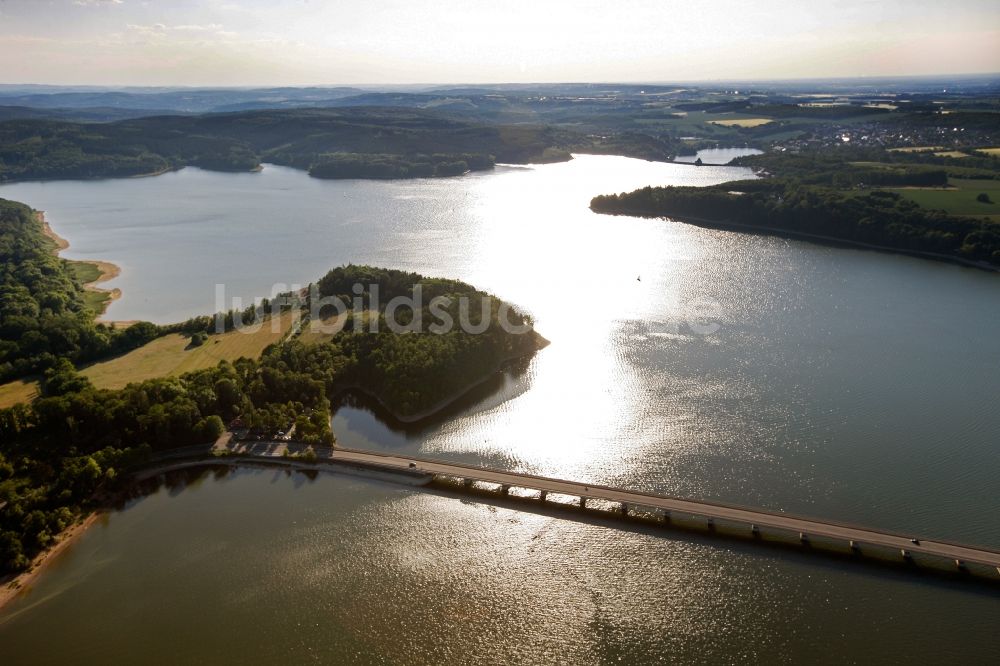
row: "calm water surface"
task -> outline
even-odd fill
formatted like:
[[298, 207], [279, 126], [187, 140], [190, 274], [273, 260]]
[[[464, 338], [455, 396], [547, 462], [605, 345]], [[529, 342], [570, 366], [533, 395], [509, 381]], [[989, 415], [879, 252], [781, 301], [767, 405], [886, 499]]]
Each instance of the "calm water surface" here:
[[[218, 174], [191, 169], [150, 179], [16, 184], [0, 187], [0, 195], [45, 210], [55, 229], [71, 241], [70, 257], [111, 259], [124, 267], [111, 317], [169, 322], [215, 309], [215, 283], [225, 280], [228, 296], [267, 296], [274, 282], [305, 284], [340, 262], [365, 262], [468, 280], [529, 311], [552, 345], [496, 381], [496, 389], [438, 423], [397, 431], [363, 407], [342, 406], [334, 417], [340, 443], [798, 512], [1000, 547], [1000, 335], [1000, 284], [996, 275], [929, 261], [702, 229], [668, 221], [596, 216], [586, 208], [592, 195], [653, 184], [703, 185], [749, 176], [748, 170], [650, 163], [613, 157], [582, 157], [567, 164], [514, 168], [457, 179], [391, 182], [321, 181], [275, 166], [256, 174]], [[487, 506], [347, 477], [323, 475], [313, 481], [257, 470], [142, 499], [87, 535], [37, 588], [0, 616], [0, 647], [24, 662], [34, 649], [65, 657], [87, 644], [82, 663], [154, 653], [161, 662], [200, 654], [205, 660], [358, 658], [458, 660], [465, 652], [572, 662], [703, 660], [837, 661], [840, 654], [896, 660], [928, 650], [940, 661], [986, 662], [1000, 652], [995, 626], [1000, 599], [967, 588], [700, 540], [677, 540]]]
[[703, 149], [692, 155], [680, 155], [675, 158], [675, 162], [686, 163], [694, 163], [697, 159], [701, 159], [704, 164], [727, 164], [735, 158], [744, 156], [762, 154], [763, 151], [751, 148], [742, 148], [730, 147], [728, 148], [719, 148]]
[[495, 507], [390, 484], [325, 473], [314, 479], [275, 470], [244, 470], [231, 475], [206, 473], [196, 482], [159, 491], [89, 531], [25, 599], [0, 620], [0, 650], [5, 664], [483, 663], [707, 663], [861, 663], [987, 663], [1000, 652], [996, 628], [997, 599], [972, 588], [917, 578], [904, 572], [836, 565], [818, 558], [690, 538], [674, 538]]

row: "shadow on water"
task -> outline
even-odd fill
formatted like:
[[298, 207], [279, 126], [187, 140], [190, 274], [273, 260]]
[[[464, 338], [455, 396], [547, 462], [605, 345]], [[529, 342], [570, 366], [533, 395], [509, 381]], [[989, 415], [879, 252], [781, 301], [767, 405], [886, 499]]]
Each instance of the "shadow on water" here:
[[379, 402], [363, 392], [352, 390], [343, 391], [332, 402], [333, 428], [338, 444], [345, 447], [380, 451], [414, 449], [445, 424], [463, 416], [491, 409], [524, 393], [530, 386], [529, 368], [533, 357], [525, 357], [506, 363], [503, 368], [469, 390], [437, 412], [418, 421], [406, 422], [400, 420], [386, 410]]
[[243, 463], [236, 465], [231, 463], [206, 461], [194, 466], [165, 471], [152, 477], [131, 483], [127, 488], [106, 503], [109, 509], [119, 511], [129, 509], [143, 499], [162, 491], [172, 498], [180, 496], [185, 490], [198, 488], [206, 480], [222, 481], [233, 479], [243, 474], [265, 471], [272, 472], [271, 483], [276, 483], [285, 478], [291, 478], [295, 489], [316, 480], [321, 472], [317, 469], [285, 468], [275, 468], [263, 462], [258, 467], [251, 463]]
[[747, 537], [728, 530], [707, 529], [698, 525], [674, 521], [668, 525], [653, 516], [631, 515], [624, 519], [613, 510], [581, 508], [577, 505], [551, 501], [543, 503], [534, 498], [500, 494], [487, 489], [458, 491], [445, 484], [434, 483], [421, 488], [419, 492], [456, 500], [468, 505], [483, 505], [580, 523], [591, 526], [653, 537], [659, 540], [678, 542], [749, 557], [767, 559], [776, 562], [811, 568], [830, 573], [846, 572], [873, 580], [878, 579], [902, 583], [917, 583], [933, 589], [969, 592], [1000, 601], [1000, 583], [995, 579], [901, 562], [897, 563], [881, 558], [862, 557], [825, 548], [804, 547], [795, 540], [765, 540]]
[[[787, 541], [748, 540], [745, 536], [675, 523], [668, 527], [652, 517], [634, 516], [624, 519], [613, 511], [589, 508], [553, 501], [543, 503], [529, 497], [505, 496], [486, 489], [461, 491], [444, 484], [435, 483], [412, 491], [458, 501], [462, 504], [484, 506], [517, 511], [559, 520], [568, 520], [590, 526], [653, 537], [660, 540], [684, 543], [743, 556], [783, 562], [832, 574], [848, 572], [854, 575], [903, 583], [915, 583], [937, 590], [958, 590], [1000, 600], [1000, 585], [977, 576], [859, 557], [829, 550], [806, 548]], [[243, 475], [272, 471], [272, 484], [288, 477], [296, 489], [315, 482], [321, 470], [295, 469], [271, 469], [265, 466], [223, 464], [207, 462], [202, 466], [174, 470], [134, 484], [113, 508], [120, 511], [129, 508], [145, 497], [165, 489], [173, 497], [210, 479], [217, 481], [234, 480]], [[393, 482], [382, 479], [366, 479], [366, 483], [386, 487], [397, 487]], [[325, 474], [339, 477], [344, 475], [334, 469], [324, 469]]]

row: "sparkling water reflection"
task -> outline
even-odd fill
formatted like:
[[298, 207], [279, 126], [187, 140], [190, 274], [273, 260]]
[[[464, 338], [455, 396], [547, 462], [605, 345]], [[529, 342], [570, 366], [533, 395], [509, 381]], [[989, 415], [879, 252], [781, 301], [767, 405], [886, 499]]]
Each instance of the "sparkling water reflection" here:
[[[654, 164], [620, 158], [582, 157], [567, 164], [509, 168], [459, 179], [387, 183], [318, 181], [291, 170], [270, 166], [260, 174], [216, 174], [190, 169], [152, 179], [0, 185], [0, 195], [45, 209], [56, 230], [72, 241], [71, 256], [111, 259], [124, 267], [112, 316], [172, 321], [213, 309], [214, 282], [224, 275], [231, 295], [266, 295], [273, 282], [307, 282], [339, 262], [375, 263], [467, 280], [527, 309], [553, 344], [436, 423], [393, 430], [362, 404], [345, 405], [335, 413], [334, 429], [344, 445], [403, 451], [591, 481], [788, 510], [999, 546], [1000, 413], [994, 407], [1000, 391], [1000, 289], [995, 275], [933, 262], [697, 228], [668, 221], [595, 216], [586, 208], [591, 195], [653, 184], [708, 184], [750, 174], [736, 169]], [[145, 650], [161, 661], [196, 653], [214, 661], [304, 659], [453, 661], [473, 650], [538, 661], [833, 660], [842, 653], [875, 662], [910, 655], [975, 660], [998, 650], [995, 635], [984, 619], [996, 615], [997, 598], [968, 590], [744, 549], [581, 524], [339, 477], [304, 478], [258, 471], [209, 481], [141, 502], [95, 531], [0, 624], [0, 646], [16, 655], [81, 656], [79, 662], [126, 660]], [[718, 323], [714, 333], [697, 333], [691, 323]]]
[[905, 573], [833, 565], [816, 558], [611, 527], [487, 505], [352, 477], [322, 474], [313, 479], [270, 469], [171, 477], [183, 492], [157, 492], [90, 531], [25, 601], [0, 618], [0, 639], [6, 664], [37, 663], [347, 663], [795, 663], [894, 662], [919, 656], [931, 662], [980, 663], [1000, 649], [993, 625], [998, 599], [956, 584], [917, 579]]

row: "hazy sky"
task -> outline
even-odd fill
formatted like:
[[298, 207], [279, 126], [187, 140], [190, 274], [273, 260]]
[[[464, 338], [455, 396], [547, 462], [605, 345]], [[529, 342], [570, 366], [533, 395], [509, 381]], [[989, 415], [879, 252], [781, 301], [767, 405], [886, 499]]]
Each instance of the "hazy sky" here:
[[648, 81], [1000, 72], [1000, 0], [905, 0], [873, 1], [749, 0], [731, 1], [669, 0], [497, 0], [355, 0], [0, 0], [0, 83], [211, 85], [576, 81]]

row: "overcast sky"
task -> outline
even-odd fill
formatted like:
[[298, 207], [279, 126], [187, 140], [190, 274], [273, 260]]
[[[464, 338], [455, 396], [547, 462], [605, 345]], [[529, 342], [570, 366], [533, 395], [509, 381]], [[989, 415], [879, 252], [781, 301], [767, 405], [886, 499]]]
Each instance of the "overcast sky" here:
[[661, 81], [977, 73], [1000, 71], [1000, 0], [891, 0], [887, 1], [729, 0], [622, 0], [598, 2], [590, 0], [403, 0], [0, 0], [0, 82], [123, 85], [265, 85], [587, 81]]

